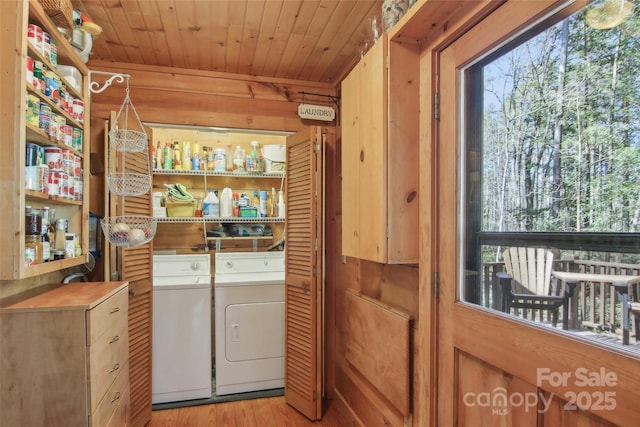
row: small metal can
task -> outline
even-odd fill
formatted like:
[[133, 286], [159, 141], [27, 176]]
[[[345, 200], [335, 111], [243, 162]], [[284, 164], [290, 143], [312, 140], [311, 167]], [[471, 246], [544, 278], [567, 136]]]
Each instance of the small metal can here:
[[33, 84], [34, 72], [34, 61], [32, 57], [27, 56], [26, 61], [26, 80], [29, 84]]
[[58, 118], [57, 120], [58, 115], [54, 113], [50, 114], [49, 122], [49, 126], [48, 133], [50, 137], [55, 139], [57, 137], [58, 131]]
[[74, 127], [72, 130], [72, 145], [71, 143], [72, 148], [76, 150], [77, 151], [82, 152], [82, 136], [83, 132], [82, 129], [76, 128]]
[[38, 52], [42, 52], [43, 33], [42, 28], [37, 25], [33, 24], [29, 24], [27, 30], [27, 39], [34, 47]]
[[27, 122], [35, 127], [39, 127], [40, 115], [40, 101], [38, 97], [28, 93], [27, 98], [26, 123]]
[[50, 40], [50, 59], [51, 65], [55, 66], [56, 68], [58, 64], [57, 61], [58, 56], [57, 53], [57, 44], [54, 40]]
[[68, 186], [69, 178], [67, 173], [61, 172], [60, 175], [58, 190], [58, 196], [61, 197], [68, 198], [69, 194], [69, 190]]
[[48, 177], [48, 185], [47, 183], [48, 194], [54, 196], [58, 196], [59, 194], [59, 189], [60, 173], [61, 172], [57, 171], [50, 170]]
[[48, 134], [49, 132], [49, 124], [50, 118], [52, 113], [51, 108], [46, 102], [40, 102], [39, 115], [39, 128]]

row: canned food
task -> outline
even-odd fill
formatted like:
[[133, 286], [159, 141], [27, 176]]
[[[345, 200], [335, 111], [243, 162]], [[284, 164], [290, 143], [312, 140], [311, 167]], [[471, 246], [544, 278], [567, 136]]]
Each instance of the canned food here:
[[40, 101], [38, 97], [28, 93], [27, 98], [26, 122], [34, 126], [35, 127], [39, 127], [40, 105]]
[[73, 143], [72, 138], [72, 126], [68, 125], [63, 125], [62, 128], [63, 134], [63, 138], [62, 142], [66, 145], [71, 147]]
[[39, 105], [39, 128], [48, 134], [49, 130], [49, 124], [50, 118], [52, 113], [51, 108], [46, 102], [41, 101]]
[[84, 102], [80, 99], [74, 99], [73, 102], [73, 110], [72, 117], [80, 122], [83, 122], [84, 118]]
[[63, 143], [64, 141], [64, 131], [63, 127], [66, 126], [66, 119], [65, 117], [60, 115], [56, 115], [57, 127], [57, 132], [55, 136], [55, 139], [59, 142]]
[[58, 54], [57, 56], [57, 44], [54, 40], [50, 40], [50, 59], [51, 65], [55, 66], [56, 68], [58, 64], [57, 61]]
[[59, 76], [53, 71], [48, 71], [45, 76], [45, 95], [52, 99], [56, 105], [60, 105], [60, 93], [61, 81]]
[[41, 164], [42, 165], [38, 165], [39, 171], [38, 175], [39, 181], [39, 191], [43, 192], [44, 194], [48, 194], [48, 183], [49, 169], [47, 165]]
[[27, 63], [26, 68], [27, 72], [26, 73], [26, 81], [31, 84], [33, 84], [34, 72], [34, 61], [32, 57], [27, 56], [26, 63]]
[[62, 150], [62, 166], [61, 170], [71, 176], [73, 176], [74, 170], [74, 155], [72, 151], [70, 150]]
[[41, 53], [42, 53], [46, 60], [50, 61], [51, 56], [50, 54], [51, 52], [50, 47], [51, 37], [49, 33], [45, 31], [43, 31], [42, 36], [43, 34], [42, 41], [42, 49]]
[[72, 143], [71, 145], [74, 150], [81, 152], [82, 150], [82, 136], [83, 132], [82, 129], [76, 128], [74, 128], [76, 127], [72, 128]]
[[34, 143], [28, 142], [24, 145], [26, 145], [26, 157], [25, 166], [37, 166], [38, 164], [38, 158], [39, 146]]
[[44, 64], [40, 61], [34, 59], [33, 68], [34, 66], [33, 75], [33, 85], [35, 89], [43, 93], [45, 92], [45, 83], [44, 79], [45, 71], [46, 73]]
[[58, 196], [61, 197], [68, 198], [69, 194], [69, 190], [68, 186], [69, 178], [68, 174], [64, 172], [60, 172], [59, 184], [58, 189]]
[[77, 177], [81, 176], [81, 160], [80, 156], [74, 154], [73, 159], [74, 170], [73, 174], [76, 178]]
[[48, 182], [47, 186], [48, 192], [49, 195], [58, 196], [59, 194], [59, 189], [60, 173], [61, 172], [57, 171], [50, 170], [48, 176]]
[[62, 149], [55, 147], [46, 147], [45, 150], [45, 157], [44, 155], [45, 164], [48, 165], [51, 170], [62, 170]]
[[25, 189], [29, 190], [40, 191], [41, 189], [40, 187], [39, 166], [25, 166]]
[[68, 177], [68, 181], [67, 185], [68, 189], [68, 193], [67, 197], [70, 199], [75, 200], [75, 179], [77, 178], [69, 174]]
[[58, 131], [58, 115], [54, 113], [51, 113], [49, 120], [49, 126], [48, 133], [50, 137], [55, 139], [57, 135]]
[[28, 24], [27, 38], [28, 40], [38, 52], [42, 52], [43, 46], [42, 48], [43, 38], [43, 30], [38, 25], [32, 24]]

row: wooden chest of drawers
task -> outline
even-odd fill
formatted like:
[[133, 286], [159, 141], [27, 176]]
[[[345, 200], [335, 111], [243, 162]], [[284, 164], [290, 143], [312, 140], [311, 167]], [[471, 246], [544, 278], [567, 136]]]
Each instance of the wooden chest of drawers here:
[[97, 282], [93, 283], [72, 283], [10, 305], [0, 309], [1, 346], [0, 373], [0, 425], [93, 426], [125, 426], [129, 424], [128, 321], [128, 282]]

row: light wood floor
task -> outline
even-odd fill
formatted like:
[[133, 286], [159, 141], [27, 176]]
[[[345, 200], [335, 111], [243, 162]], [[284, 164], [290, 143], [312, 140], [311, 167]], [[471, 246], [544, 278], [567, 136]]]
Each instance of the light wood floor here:
[[297, 427], [311, 426], [330, 427], [346, 427], [348, 424], [335, 405], [329, 402], [321, 420], [314, 423], [286, 403], [283, 396], [274, 397], [187, 407], [153, 411], [149, 427], [199, 427], [203, 426], [220, 427], [282, 427], [286, 426]]

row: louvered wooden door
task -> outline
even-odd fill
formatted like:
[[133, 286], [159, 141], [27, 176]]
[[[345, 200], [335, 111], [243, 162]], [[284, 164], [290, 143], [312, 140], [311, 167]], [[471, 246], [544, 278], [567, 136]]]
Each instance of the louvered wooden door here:
[[[129, 282], [129, 370], [131, 426], [145, 426], [151, 419], [151, 356], [152, 348], [151, 344], [152, 282], [152, 265], [153, 241], [140, 246], [125, 248], [116, 248], [112, 245], [108, 252], [110, 256], [109, 264], [111, 280], [125, 280]], [[146, 193], [139, 196], [118, 196], [108, 193], [109, 216], [129, 215], [134, 216], [151, 216], [151, 193]], [[146, 174], [152, 172], [146, 169], [151, 162], [141, 156], [148, 155], [150, 149], [145, 153], [119, 153], [111, 148], [112, 161], [108, 163], [110, 169], [122, 168], [125, 163], [127, 172]], [[112, 113], [110, 124], [115, 123], [115, 114]], [[129, 128], [134, 129], [135, 122], [129, 121]], [[110, 149], [107, 143], [106, 150]], [[145, 130], [149, 136], [149, 130]]]
[[323, 157], [324, 137], [320, 127], [313, 127], [288, 137], [287, 143], [286, 163], [287, 167], [286, 190], [286, 338], [285, 367], [285, 400], [311, 420], [321, 419], [322, 397], [322, 276], [323, 244], [322, 240], [323, 206]]

